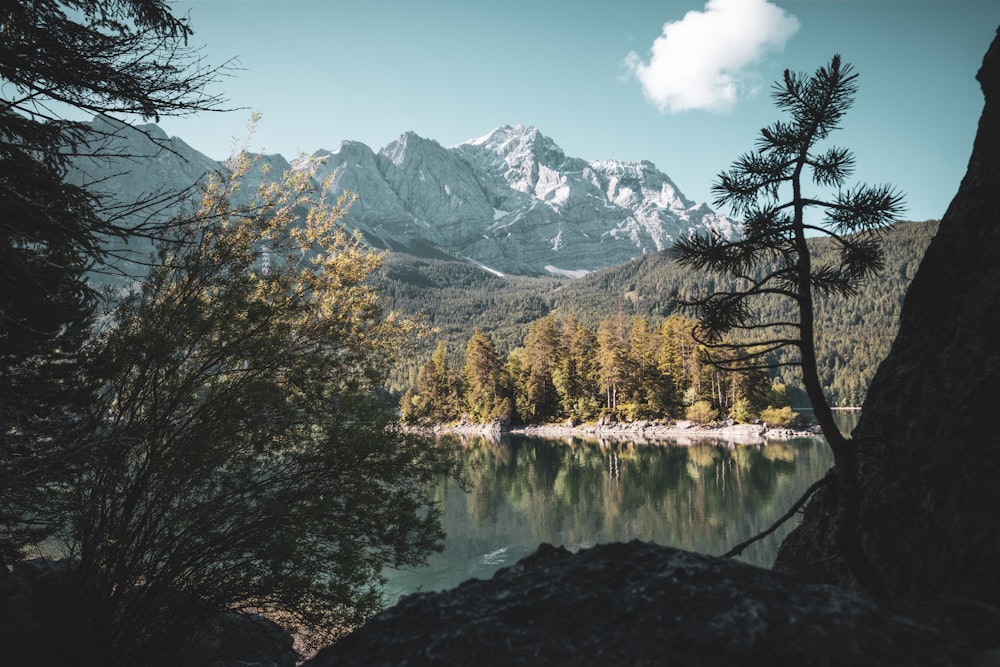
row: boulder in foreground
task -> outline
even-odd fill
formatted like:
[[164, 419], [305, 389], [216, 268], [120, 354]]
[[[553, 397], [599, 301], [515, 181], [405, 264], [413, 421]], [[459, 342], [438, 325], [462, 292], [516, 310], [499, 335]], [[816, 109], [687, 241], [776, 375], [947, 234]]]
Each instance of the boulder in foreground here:
[[487, 580], [471, 580], [450, 591], [411, 595], [306, 663], [309, 667], [406, 665], [719, 665], [952, 665], [970, 662], [962, 647], [941, 634], [853, 592], [829, 586], [811, 584], [745, 564], [647, 543], [607, 544], [574, 553], [548, 545]]

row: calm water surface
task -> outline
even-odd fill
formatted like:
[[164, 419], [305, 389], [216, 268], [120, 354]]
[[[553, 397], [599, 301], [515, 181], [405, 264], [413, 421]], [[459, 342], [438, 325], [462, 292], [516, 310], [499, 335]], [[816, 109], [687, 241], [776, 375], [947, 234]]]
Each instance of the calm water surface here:
[[[757, 446], [714, 440], [697, 440], [690, 444], [605, 443], [577, 438], [562, 440], [506, 436], [496, 440], [456, 436], [469, 486], [466, 492], [455, 481], [442, 481], [433, 492], [444, 511], [443, 525], [447, 535], [444, 551], [431, 556], [425, 568], [387, 571], [386, 599], [390, 604], [402, 593], [448, 589], [470, 578], [489, 578], [497, 569], [514, 564], [544, 541], [574, 550], [608, 542], [642, 540], [717, 555], [773, 524], [814, 481], [823, 476], [833, 461], [825, 441], [816, 437]], [[782, 538], [793, 526], [791, 521], [783, 529], [745, 551], [743, 561], [770, 566]], [[858, 413], [839, 412], [845, 432], [854, 426]]]

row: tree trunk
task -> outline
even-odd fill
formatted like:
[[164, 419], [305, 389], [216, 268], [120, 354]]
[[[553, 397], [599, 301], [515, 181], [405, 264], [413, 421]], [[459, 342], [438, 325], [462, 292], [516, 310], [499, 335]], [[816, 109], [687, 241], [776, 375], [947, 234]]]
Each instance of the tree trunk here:
[[860, 488], [858, 479], [856, 444], [842, 435], [834, 420], [832, 411], [823, 391], [818, 371], [814, 340], [814, 307], [811, 288], [811, 263], [802, 223], [803, 217], [800, 189], [800, 173], [796, 173], [793, 182], [796, 205], [796, 248], [798, 252], [798, 279], [801, 365], [803, 383], [818, 423], [834, 454], [834, 473], [838, 504], [835, 534], [837, 544], [849, 568], [862, 588], [875, 597], [884, 599], [887, 595], [879, 575], [861, 545]]

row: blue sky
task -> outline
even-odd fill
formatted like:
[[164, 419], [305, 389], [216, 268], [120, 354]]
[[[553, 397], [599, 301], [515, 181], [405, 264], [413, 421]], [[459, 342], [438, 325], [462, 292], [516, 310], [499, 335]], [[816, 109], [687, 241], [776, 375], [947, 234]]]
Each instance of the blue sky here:
[[858, 181], [895, 184], [906, 195], [908, 220], [941, 218], [966, 169], [983, 98], [974, 77], [1000, 22], [1000, 0], [624, 0], [597, 2], [582, 0], [174, 0], [174, 12], [190, 15], [197, 45], [210, 65], [237, 58], [241, 69], [215, 86], [238, 111], [162, 120], [161, 127], [213, 158], [226, 158], [235, 139], [244, 138], [250, 110], [263, 114], [251, 146], [288, 157], [337, 147], [343, 139], [362, 140], [376, 151], [409, 130], [448, 146], [483, 135], [502, 124], [534, 125], [575, 158], [650, 160], [670, 176], [687, 197], [708, 202], [714, 177], [753, 145], [760, 128], [779, 118], [768, 91], [784, 69], [812, 72], [838, 53], [860, 73], [858, 98], [833, 141], [856, 151]]

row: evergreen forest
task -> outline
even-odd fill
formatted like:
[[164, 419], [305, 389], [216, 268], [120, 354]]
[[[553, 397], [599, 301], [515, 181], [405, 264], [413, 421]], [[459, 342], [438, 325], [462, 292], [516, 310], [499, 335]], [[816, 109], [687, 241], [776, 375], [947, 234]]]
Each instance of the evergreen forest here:
[[476, 424], [499, 422], [538, 423], [568, 420], [574, 423], [596, 420], [631, 421], [683, 417], [701, 423], [712, 422], [725, 415], [743, 423], [758, 419], [774, 426], [790, 426], [794, 419], [785, 385], [772, 382], [763, 368], [749, 368], [726, 372], [707, 362], [704, 349], [691, 336], [695, 321], [673, 314], [654, 327], [640, 317], [603, 320], [593, 332], [571, 315], [561, 322], [551, 315], [530, 323], [523, 347], [513, 350], [505, 361], [497, 355], [494, 341], [477, 329], [465, 347], [464, 365], [460, 370], [450, 367], [444, 341], [439, 341], [432, 358], [419, 369], [416, 383], [401, 399], [401, 418], [408, 424], [432, 425], [466, 420]]
[[[425, 259], [390, 252], [374, 278], [390, 308], [422, 320], [429, 333], [421, 339], [417, 352], [399, 360], [390, 377], [387, 389], [398, 398], [417, 385], [419, 372], [443, 342], [448, 363], [458, 373], [465, 365], [465, 348], [477, 331], [490, 338], [501, 360], [524, 352], [530, 329], [545, 317], [563, 323], [568, 319], [595, 333], [603, 322], [621, 323], [622, 330], [637, 317], [650, 330], [658, 330], [669, 317], [677, 315], [676, 298], [715, 289], [719, 277], [681, 267], [668, 250], [574, 279], [501, 276], [463, 262]], [[907, 288], [938, 225], [937, 221], [899, 222], [884, 232], [885, 270], [876, 278], [861, 285], [856, 295], [818, 297], [816, 312], [819, 370], [823, 387], [833, 406], [860, 407], [874, 372], [887, 353], [897, 330], [899, 312]], [[785, 385], [796, 408], [808, 407], [808, 402], [799, 386], [796, 367], [783, 366], [773, 371], [769, 381]], [[835, 246], [825, 238], [810, 240], [817, 263], [834, 260]], [[782, 304], [777, 301], [764, 306], [767, 318], [780, 319]], [[733, 404], [714, 400], [715, 408], [731, 409]]]

